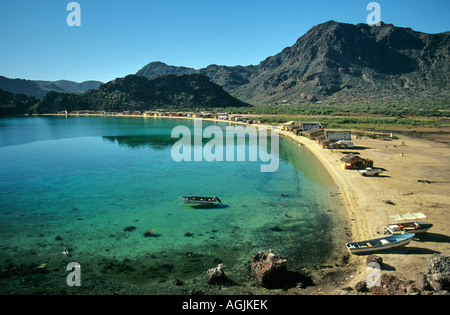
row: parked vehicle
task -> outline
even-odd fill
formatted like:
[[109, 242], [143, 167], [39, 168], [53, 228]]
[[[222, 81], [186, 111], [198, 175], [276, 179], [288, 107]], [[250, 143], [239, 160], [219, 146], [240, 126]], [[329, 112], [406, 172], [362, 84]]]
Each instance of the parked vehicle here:
[[363, 170], [359, 170], [359, 173], [363, 176], [377, 176], [383, 172], [381, 169], [374, 169], [369, 167]]

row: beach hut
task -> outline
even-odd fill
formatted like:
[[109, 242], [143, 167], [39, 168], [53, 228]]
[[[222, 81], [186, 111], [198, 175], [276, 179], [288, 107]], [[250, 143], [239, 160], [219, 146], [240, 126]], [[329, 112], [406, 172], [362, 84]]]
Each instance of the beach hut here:
[[319, 136], [323, 136], [324, 134], [324, 130], [319, 128], [312, 128], [314, 129], [309, 129], [305, 131], [303, 131], [303, 136], [311, 140], [316, 140]]
[[369, 159], [365, 159], [355, 154], [351, 153], [341, 158], [342, 166], [346, 169], [364, 169], [368, 167], [373, 167], [373, 161]]
[[349, 131], [325, 131], [325, 139], [333, 142], [344, 141], [351, 141], [351, 132]]
[[299, 125], [298, 125], [302, 131], [306, 131], [312, 129], [323, 129], [323, 126], [319, 123], [321, 122], [299, 122]]

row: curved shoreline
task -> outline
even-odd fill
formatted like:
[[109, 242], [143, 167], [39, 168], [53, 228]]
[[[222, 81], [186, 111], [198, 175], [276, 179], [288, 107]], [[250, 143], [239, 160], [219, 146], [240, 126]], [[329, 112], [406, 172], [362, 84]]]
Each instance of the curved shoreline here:
[[[343, 155], [340, 150], [336, 151], [322, 149], [315, 141], [280, 130], [281, 135], [305, 146], [321, 163], [330, 175], [341, 193], [340, 197], [346, 210], [346, 219], [354, 241], [377, 237], [389, 222], [388, 216], [396, 213], [423, 212], [428, 216], [428, 221], [434, 225], [429, 238], [424, 241], [420, 239], [397, 251], [378, 253], [389, 268], [381, 272], [392, 273], [407, 280], [416, 280], [418, 274], [425, 271], [427, 260], [436, 253], [450, 255], [450, 248], [444, 240], [450, 237], [450, 212], [446, 211], [450, 206], [450, 197], [448, 193], [448, 184], [450, 180], [450, 166], [446, 162], [450, 157], [450, 143], [413, 138], [401, 135], [398, 140], [386, 141], [360, 137], [353, 140], [356, 148], [347, 150], [373, 160], [376, 166], [386, 170], [380, 177], [362, 177], [358, 172], [342, 169], [340, 159]], [[365, 265], [365, 256], [351, 255], [341, 278], [346, 278], [338, 286], [327, 285], [315, 287], [312, 291], [296, 291], [292, 294], [347, 294], [339, 289], [346, 285], [353, 286], [356, 282], [366, 280]], [[158, 117], [139, 115], [112, 115], [112, 117], [129, 117], [187, 119], [200, 119], [189, 117]], [[245, 125], [245, 123], [218, 119], [201, 118], [206, 121]], [[426, 185], [417, 181], [421, 179], [429, 179], [434, 184]], [[275, 127], [267, 124], [253, 124], [254, 127]], [[393, 205], [385, 201], [393, 201]], [[81, 117], [90, 115], [78, 115]]]

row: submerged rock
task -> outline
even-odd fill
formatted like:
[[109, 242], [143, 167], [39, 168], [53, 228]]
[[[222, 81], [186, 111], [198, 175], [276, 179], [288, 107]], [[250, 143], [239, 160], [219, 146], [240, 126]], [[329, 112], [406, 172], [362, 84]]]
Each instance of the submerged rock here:
[[276, 226], [269, 229], [272, 231], [276, 232], [280, 232], [283, 230], [278, 226]]
[[225, 275], [222, 265], [217, 266], [219, 267], [212, 268], [207, 271], [206, 276], [206, 280], [208, 284], [215, 285], [223, 285], [230, 284], [231, 282], [229, 278]]
[[161, 234], [157, 234], [151, 231], [148, 231], [143, 234], [145, 238], [146, 237], [159, 237], [160, 235]]

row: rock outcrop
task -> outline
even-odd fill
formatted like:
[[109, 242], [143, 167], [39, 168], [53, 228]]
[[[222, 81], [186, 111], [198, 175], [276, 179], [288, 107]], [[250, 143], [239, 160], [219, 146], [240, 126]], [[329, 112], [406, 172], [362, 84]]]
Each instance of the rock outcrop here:
[[[426, 271], [419, 274], [416, 280], [404, 280], [390, 273], [381, 274], [379, 285], [370, 287], [370, 289], [366, 281], [359, 281], [354, 288], [357, 293], [363, 293], [368, 292], [373, 295], [420, 295], [439, 294], [448, 295], [450, 290], [450, 256], [438, 254], [429, 259]], [[381, 264], [382, 260], [380, 256], [372, 255], [366, 258], [366, 264], [368, 265], [374, 262]], [[351, 292], [353, 288], [345, 287], [341, 290]]]
[[266, 287], [278, 287], [282, 286], [285, 280], [288, 273], [286, 265], [288, 259], [284, 256], [270, 252], [259, 252], [253, 257], [251, 265], [251, 269], [252, 275], [259, 284]]

